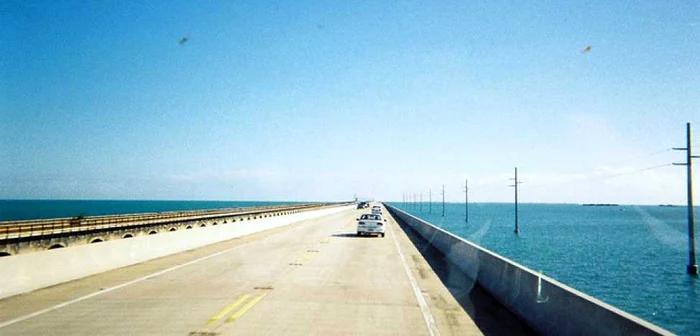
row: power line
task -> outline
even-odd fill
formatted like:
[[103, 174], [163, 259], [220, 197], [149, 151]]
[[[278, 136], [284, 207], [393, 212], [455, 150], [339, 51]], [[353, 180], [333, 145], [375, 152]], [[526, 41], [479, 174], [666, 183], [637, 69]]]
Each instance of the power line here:
[[636, 160], [652, 156], [658, 155], [664, 153], [671, 152], [672, 150], [672, 148], [665, 148], [667, 149], [657, 151], [647, 154], [642, 155], [637, 157], [632, 158], [626, 161]]
[[[641, 172], [653, 170], [671, 166], [673, 165], [670, 163], [666, 163], [664, 164], [656, 165], [637, 169], [630, 171], [621, 172], [621, 173], [608, 174], [600, 176], [590, 177], [582, 177], [591, 182], [600, 181], [629, 175], [636, 174]], [[534, 184], [530, 185], [530, 188], [535, 188], [550, 187], [556, 185], [562, 184], [571, 183], [570, 181], [565, 181], [563, 182], [555, 183]], [[576, 173], [579, 174], [586, 174], [584, 173]]]
[[671, 152], [673, 149], [670, 147], [658, 150], [644, 154], [636, 156], [632, 156], [608, 163], [608, 165], [617, 165], [621, 163], [627, 163], [631, 161], [634, 161], [642, 159], [653, 156], [659, 155], [665, 153]]
[[[568, 174], [572, 175], [576, 174], [581, 175], [580, 179], [584, 179], [590, 182], [599, 181], [616, 178], [629, 175], [637, 174], [641, 172], [654, 170], [672, 166], [671, 162], [639, 168], [633, 170], [620, 172], [621, 173], [604, 174], [600, 175], [595, 170], [573, 172]], [[495, 181], [484, 184], [473, 186], [469, 186], [469, 190], [479, 193], [494, 191], [499, 190], [504, 190], [501, 182]], [[657, 155], [664, 153], [671, 152], [673, 148], [665, 148], [667, 149], [658, 150], [634, 157], [629, 160], [636, 160]], [[539, 184], [533, 184], [529, 186], [532, 188], [552, 187], [557, 185], [568, 184], [574, 183], [570, 181], [562, 181], [560, 182], [554, 182]], [[461, 192], [465, 192], [465, 186], [461, 186]], [[618, 167], [618, 169], [623, 169], [626, 167]], [[700, 147], [698, 146], [692, 146], [691, 148]], [[590, 176], [594, 174], [599, 176]], [[610, 169], [616, 169], [614, 167]]]
[[633, 174], [645, 171], [653, 170], [665, 167], [672, 166], [672, 163], [667, 163], [665, 164], [664, 164], [648, 167], [643, 168], [627, 172], [620, 173], [606, 176], [603, 176], [598, 178], [596, 178], [601, 180], [613, 178], [621, 176], [624, 176]]
[[[586, 178], [591, 181], [602, 180], [623, 176], [635, 174], [640, 172], [658, 169], [660, 168], [672, 166], [672, 163], [667, 163], [663, 164], [647, 167], [641, 168], [630, 171], [594, 177]], [[486, 188], [472, 187], [468, 188], [471, 190], [483, 191], [487, 191], [501, 189], [504, 187], [496, 185], [496, 183], [493, 183], [493, 187]], [[555, 183], [535, 184], [530, 185], [531, 188], [535, 188], [548, 187], [559, 184], [572, 183], [568, 181], [563, 182]], [[586, 173], [582, 172], [572, 173], [573, 174], [590, 174], [590, 172]]]

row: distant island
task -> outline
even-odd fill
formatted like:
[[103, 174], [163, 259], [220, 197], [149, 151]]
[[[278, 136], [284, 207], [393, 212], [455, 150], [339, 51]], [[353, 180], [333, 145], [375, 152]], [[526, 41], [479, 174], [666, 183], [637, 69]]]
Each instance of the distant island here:
[[668, 204], [660, 204], [659, 207], [678, 207], [678, 205]]
[[599, 204], [595, 204], [591, 203], [592, 204], [581, 204], [584, 206], [588, 206], [605, 207], [615, 207], [620, 205], [618, 204], [607, 204], [609, 203], [602, 204], [604, 203]]

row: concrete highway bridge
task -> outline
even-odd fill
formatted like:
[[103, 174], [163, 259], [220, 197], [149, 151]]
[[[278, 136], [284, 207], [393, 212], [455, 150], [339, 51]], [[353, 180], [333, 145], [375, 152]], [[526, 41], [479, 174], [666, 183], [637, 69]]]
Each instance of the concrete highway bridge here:
[[319, 209], [340, 204], [315, 204], [308, 204], [273, 206], [265, 206], [249, 208], [165, 212], [99, 216], [28, 220], [0, 222], [0, 257], [79, 245], [99, 243], [106, 241], [131, 238], [144, 235], [153, 235], [164, 232], [170, 232], [237, 222], [247, 221], [298, 213], [306, 210]]
[[615, 334], [666, 335], [671, 333], [576, 291], [387, 205], [382, 205], [387, 221], [385, 238], [356, 236], [357, 217], [365, 211], [347, 203], [303, 205], [299, 206], [81, 218], [0, 224], [0, 251], [5, 251], [0, 263], [0, 335], [426, 335], [574, 335]]

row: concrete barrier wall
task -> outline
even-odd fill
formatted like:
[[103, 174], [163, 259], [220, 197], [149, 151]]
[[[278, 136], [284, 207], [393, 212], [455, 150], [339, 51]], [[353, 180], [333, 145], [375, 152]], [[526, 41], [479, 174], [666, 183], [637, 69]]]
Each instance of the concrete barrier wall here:
[[193, 230], [184, 230], [87, 245], [45, 251], [0, 258], [0, 298], [8, 297], [114, 269], [130, 265], [246, 235], [355, 208], [349, 206], [302, 212], [288, 215], [200, 228]]
[[508, 309], [520, 317], [534, 329], [545, 335], [672, 335], [672, 333], [545, 276], [459, 237], [405, 212], [385, 204], [391, 214], [411, 227], [433, 246], [445, 254], [448, 259], [489, 292]]

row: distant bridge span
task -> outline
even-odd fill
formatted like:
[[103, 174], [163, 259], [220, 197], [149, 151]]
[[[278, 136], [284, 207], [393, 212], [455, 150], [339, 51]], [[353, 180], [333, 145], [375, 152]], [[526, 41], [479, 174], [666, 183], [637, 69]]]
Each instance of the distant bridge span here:
[[0, 257], [5, 257], [25, 253], [103, 242], [112, 240], [132, 238], [138, 236], [155, 234], [259, 219], [280, 216], [345, 204], [346, 203], [326, 203], [322, 204], [305, 204], [224, 209], [186, 211], [98, 216], [49, 219], [25, 220], [0, 222]]

